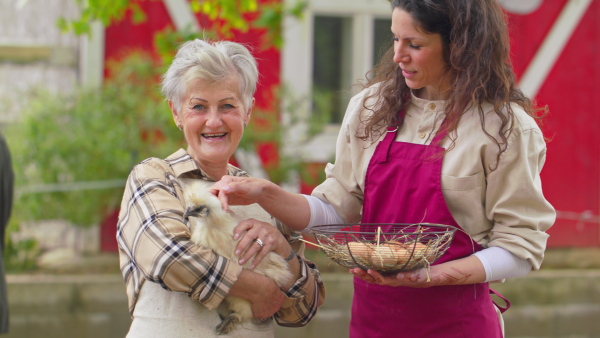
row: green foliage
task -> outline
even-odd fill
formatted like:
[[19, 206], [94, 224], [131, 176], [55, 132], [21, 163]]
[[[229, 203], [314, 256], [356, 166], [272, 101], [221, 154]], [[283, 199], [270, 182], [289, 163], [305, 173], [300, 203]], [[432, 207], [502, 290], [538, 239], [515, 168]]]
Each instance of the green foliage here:
[[301, 19], [304, 11], [307, 6], [307, 2], [303, 1], [299, 1], [289, 8], [284, 8], [282, 1], [280, 2], [276, 2], [264, 5], [261, 5], [261, 15], [254, 23], [254, 27], [266, 29], [266, 33], [262, 40], [263, 44], [262, 48], [265, 49], [273, 46], [279, 50], [284, 44], [282, 33], [283, 29], [283, 18], [289, 16]]
[[5, 270], [9, 273], [25, 272], [35, 270], [37, 266], [36, 262], [40, 252], [37, 242], [33, 239], [24, 239], [16, 242], [12, 241], [11, 236], [6, 236], [6, 243], [4, 255]]
[[[165, 157], [182, 145], [183, 137], [174, 125], [171, 113], [159, 92], [157, 86], [159, 69], [149, 56], [139, 52], [133, 52], [120, 62], [109, 64], [111, 76], [100, 90], [79, 90], [70, 94], [58, 95], [39, 90], [30, 96], [29, 106], [23, 113], [22, 120], [6, 129], [7, 138], [13, 157], [16, 180], [16, 196], [11, 224], [29, 220], [62, 219], [78, 225], [90, 225], [98, 223], [118, 206], [122, 197], [123, 187], [113, 182], [125, 181], [132, 167], [142, 159], [153, 156]], [[94, 190], [77, 190], [89, 182], [103, 182]], [[49, 187], [63, 187], [52, 192], [35, 193]]]
[[311, 117], [311, 123], [309, 124], [308, 135], [310, 136], [314, 136], [321, 132], [324, 125], [330, 122], [332, 113], [334, 111], [335, 93], [330, 89], [314, 87], [312, 92], [313, 104], [313, 113]]
[[[63, 17], [59, 18], [56, 25], [64, 32], [73, 32], [78, 35], [85, 34], [90, 34], [90, 23], [96, 21], [101, 21], [106, 27], [112, 23], [120, 21], [128, 10], [132, 12], [132, 19], [134, 23], [140, 23], [145, 21], [146, 17], [144, 12], [136, 2], [128, 0], [74, 0], [80, 9], [80, 15], [79, 19], [73, 20], [69, 20]], [[147, 1], [157, 1], [155, 0], [144, 0]]]
[[255, 13], [258, 8], [257, 0], [193, 0], [190, 2], [193, 12], [205, 14], [212, 21], [219, 21], [218, 30], [223, 36], [229, 36], [232, 29], [234, 29], [245, 32], [249, 29], [249, 20], [245, 19], [245, 14], [250, 13]]
[[[307, 5], [306, 1], [300, 0], [290, 7], [286, 9], [281, 1], [271, 0], [261, 2], [260, 7], [257, 0], [191, 0], [190, 5], [193, 12], [205, 15], [214, 23], [213, 27], [221, 38], [233, 38], [232, 30], [246, 32], [251, 28], [260, 28], [265, 30], [262, 46], [263, 50], [272, 46], [279, 49], [283, 45], [282, 32], [282, 21], [285, 16], [301, 17]], [[83, 34], [90, 34], [90, 22], [99, 21], [108, 26], [112, 23], [121, 21], [127, 12], [131, 12], [133, 23], [140, 23], [146, 21], [146, 16], [138, 3], [145, 1], [157, 1], [155, 0], [73, 0], [79, 6], [81, 16], [77, 19], [68, 19], [61, 17], [57, 22], [57, 26], [64, 32], [72, 32], [78, 35]]]

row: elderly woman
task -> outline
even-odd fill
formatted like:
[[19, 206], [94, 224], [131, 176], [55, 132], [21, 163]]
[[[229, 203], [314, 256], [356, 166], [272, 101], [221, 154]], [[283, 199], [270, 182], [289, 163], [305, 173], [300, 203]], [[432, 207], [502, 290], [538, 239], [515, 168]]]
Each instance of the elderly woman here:
[[[227, 163], [239, 144], [245, 127], [250, 121], [258, 75], [256, 61], [245, 47], [237, 43], [224, 41], [212, 43], [196, 39], [183, 44], [163, 78], [162, 90], [168, 101], [175, 123], [182, 132], [188, 145], [187, 150], [180, 149], [165, 159], [149, 158], [134, 167], [128, 179], [121, 206], [117, 232], [121, 270], [126, 283], [129, 307], [133, 320], [128, 337], [208, 337], [216, 335], [215, 328], [221, 321], [217, 309], [227, 295], [249, 300], [255, 320], [237, 326], [229, 335], [235, 337], [272, 337], [274, 333], [272, 317], [282, 326], [303, 326], [311, 320], [324, 300], [324, 287], [315, 265], [303, 258], [304, 245], [299, 239], [300, 234], [282, 225], [263, 210], [261, 220], [249, 219], [242, 222], [243, 236], [236, 249], [243, 254], [238, 261], [229, 260], [216, 254], [211, 250], [190, 241], [191, 230], [184, 216], [184, 197], [178, 179], [193, 179], [211, 182], [220, 180], [224, 175], [247, 176], [245, 172]], [[254, 255], [261, 259], [271, 250], [287, 260], [294, 280], [280, 288], [271, 279], [242, 268], [242, 264]]]
[[[431, 267], [387, 276], [373, 270], [350, 269], [355, 276], [350, 337], [503, 337], [501, 307], [493, 303], [489, 282], [522, 276], [541, 267], [548, 236], [545, 231], [555, 222], [555, 210], [543, 195], [540, 173], [546, 158], [546, 143], [536, 120], [545, 109], [539, 109], [517, 88], [510, 58], [507, 24], [497, 0], [392, 0], [391, 29], [393, 46], [372, 73], [363, 90], [350, 100], [337, 142], [335, 162], [326, 167], [327, 179], [308, 196], [292, 194], [265, 180], [225, 176], [214, 188], [231, 205], [255, 201], [276, 217], [298, 230], [318, 224], [355, 223], [438, 223], [455, 227], [456, 231], [449, 249]], [[384, 232], [392, 227], [381, 225]]]

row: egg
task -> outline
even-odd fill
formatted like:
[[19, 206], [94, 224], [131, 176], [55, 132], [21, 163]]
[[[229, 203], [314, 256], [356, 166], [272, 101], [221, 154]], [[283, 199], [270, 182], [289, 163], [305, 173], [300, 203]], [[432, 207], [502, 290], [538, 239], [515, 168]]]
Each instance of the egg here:
[[402, 257], [406, 256], [407, 252], [399, 246], [393, 244], [383, 243], [379, 245], [375, 244], [356, 242], [348, 242], [348, 249], [353, 257], [359, 264], [376, 269], [387, 268], [394, 267]]
[[425, 260], [432, 264], [435, 258], [435, 252], [425, 244], [417, 242], [407, 244], [396, 241], [389, 241], [378, 244], [376, 243], [366, 243], [356, 241], [347, 243], [348, 249], [353, 259], [360, 265], [377, 270], [384, 270], [392, 268], [399, 268], [405, 266], [410, 260], [410, 267], [416, 263]]
[[349, 251], [354, 255], [368, 257], [371, 250], [367, 245], [367, 244], [360, 242], [349, 242], [347, 243]]
[[382, 244], [374, 246], [371, 252], [371, 261], [379, 267], [385, 268], [394, 267], [398, 262], [400, 256], [403, 255], [403, 249], [394, 245], [386, 244]]
[[431, 263], [434, 261], [435, 257], [435, 251], [424, 244], [419, 242], [415, 243], [413, 243], [409, 245], [408, 246], [410, 250], [415, 253], [413, 255], [415, 260], [423, 260], [423, 259]]

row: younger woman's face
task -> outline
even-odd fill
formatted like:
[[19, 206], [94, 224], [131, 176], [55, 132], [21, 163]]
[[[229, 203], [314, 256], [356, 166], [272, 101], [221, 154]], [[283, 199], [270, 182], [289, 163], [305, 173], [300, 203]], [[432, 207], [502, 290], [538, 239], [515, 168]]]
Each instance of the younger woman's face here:
[[401, 69], [408, 87], [414, 90], [415, 95], [421, 98], [429, 100], [445, 99], [445, 93], [449, 87], [449, 76], [446, 72], [447, 65], [443, 56], [443, 45], [441, 35], [424, 33], [418, 26], [409, 13], [399, 8], [394, 8], [392, 15], [392, 23], [391, 30], [394, 37], [394, 62], [398, 64]]

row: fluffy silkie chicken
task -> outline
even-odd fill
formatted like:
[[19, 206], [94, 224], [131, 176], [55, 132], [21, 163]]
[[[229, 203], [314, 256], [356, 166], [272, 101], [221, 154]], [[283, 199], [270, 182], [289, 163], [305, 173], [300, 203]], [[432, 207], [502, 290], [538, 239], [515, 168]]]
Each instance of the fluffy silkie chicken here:
[[[213, 184], [207, 181], [192, 179], [179, 179], [184, 193], [186, 205], [185, 218], [189, 220], [190, 228], [192, 232], [191, 240], [195, 243], [211, 249], [217, 254], [231, 260], [231, 264], [236, 264], [239, 259], [234, 253], [237, 242], [233, 238], [233, 228], [244, 219], [255, 218], [251, 210], [256, 210], [257, 206], [232, 207], [230, 213], [225, 212], [219, 199], [211, 193], [208, 188]], [[250, 302], [242, 298], [227, 296], [225, 300], [228, 306], [229, 313], [224, 314], [220, 313], [222, 321], [216, 328], [217, 334], [228, 334], [236, 324], [253, 318]], [[287, 263], [284, 258], [274, 252], [270, 252], [253, 271], [270, 278], [280, 287], [288, 283], [292, 277]], [[242, 266], [248, 270], [251, 264], [251, 260]]]

